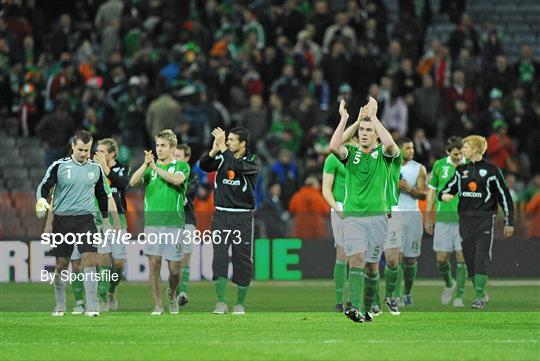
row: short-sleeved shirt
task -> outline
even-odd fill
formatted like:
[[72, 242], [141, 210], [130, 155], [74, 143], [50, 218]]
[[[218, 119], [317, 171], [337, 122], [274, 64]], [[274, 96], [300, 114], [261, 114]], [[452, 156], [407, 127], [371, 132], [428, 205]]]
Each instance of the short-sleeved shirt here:
[[389, 185], [387, 188], [388, 210], [397, 205], [399, 200], [399, 182], [401, 167], [403, 159], [402, 151], [400, 151], [398, 156], [394, 157], [388, 165], [388, 171]]
[[332, 153], [325, 159], [324, 165], [323, 172], [334, 176], [334, 181], [332, 191], [333, 196], [336, 202], [343, 202], [345, 194], [345, 184], [346, 172], [344, 164]]
[[[453, 164], [449, 156], [444, 158], [443, 158], [436, 161], [433, 166], [431, 176], [429, 182], [429, 188], [437, 191], [437, 194], [444, 189], [448, 181], [452, 179], [454, 176], [457, 166]], [[459, 198], [457, 194], [451, 202], [443, 202], [436, 199], [436, 222], [453, 223], [459, 222], [459, 217], [457, 211], [459, 200]]]
[[388, 166], [397, 155], [391, 157], [384, 154], [382, 145], [378, 145], [369, 152], [364, 152], [358, 147], [351, 145], [346, 145], [348, 153], [346, 159], [342, 161], [345, 163], [346, 171], [344, 210], [347, 216], [362, 217], [387, 214], [389, 201], [387, 188], [390, 182], [388, 174]]
[[166, 165], [160, 163], [156, 163], [157, 167], [161, 168], [171, 174], [183, 174], [184, 182], [178, 186], [169, 183], [150, 168], [147, 168], [143, 177], [143, 182], [146, 187], [144, 203], [145, 219], [145, 226], [183, 227], [185, 223], [184, 205], [185, 197], [190, 170], [188, 163], [174, 160]]

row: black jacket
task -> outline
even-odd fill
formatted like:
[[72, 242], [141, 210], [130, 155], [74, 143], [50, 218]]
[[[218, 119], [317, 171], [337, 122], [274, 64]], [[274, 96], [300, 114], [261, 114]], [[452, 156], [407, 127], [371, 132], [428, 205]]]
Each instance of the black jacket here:
[[126, 195], [126, 190], [129, 185], [130, 175], [130, 167], [123, 164], [117, 161], [115, 165], [110, 169], [110, 174], [106, 177], [110, 180], [110, 184], [114, 200], [119, 214], [125, 214], [127, 210]]
[[447, 184], [445, 189], [439, 193], [438, 198], [442, 202], [442, 194], [450, 194], [454, 195], [459, 194], [458, 212], [461, 218], [473, 216], [493, 216], [497, 211], [497, 203], [503, 208], [505, 219], [505, 225], [509, 226], [513, 226], [514, 222], [514, 205], [509, 190], [502, 173], [496, 166], [482, 159], [481, 161], [459, 165], [453, 178]]
[[199, 182], [197, 173], [193, 172], [190, 172], [184, 205], [185, 221], [186, 224], [196, 225], [196, 219], [194, 207], [194, 200], [197, 193], [198, 184]]
[[254, 154], [246, 153], [242, 158], [236, 159], [230, 149], [211, 158], [207, 152], [201, 157], [199, 166], [203, 171], [210, 172], [217, 171], [214, 183], [215, 194], [214, 197], [215, 206], [219, 208], [232, 209], [252, 210], [255, 209], [255, 188], [257, 175], [260, 167], [259, 161]]

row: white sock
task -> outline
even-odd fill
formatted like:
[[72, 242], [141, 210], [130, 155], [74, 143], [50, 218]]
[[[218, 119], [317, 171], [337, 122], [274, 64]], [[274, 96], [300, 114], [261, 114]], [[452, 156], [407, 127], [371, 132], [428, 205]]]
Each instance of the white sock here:
[[98, 283], [96, 279], [96, 267], [84, 267], [83, 271], [84, 275], [84, 283], [86, 298], [87, 306], [87, 310], [94, 311], [99, 311], [99, 306], [97, 300], [97, 295]]
[[57, 272], [56, 271], [53, 285], [54, 289], [56, 304], [57, 308], [62, 308], [60, 309], [66, 310], [66, 282], [61, 279], [61, 274]]

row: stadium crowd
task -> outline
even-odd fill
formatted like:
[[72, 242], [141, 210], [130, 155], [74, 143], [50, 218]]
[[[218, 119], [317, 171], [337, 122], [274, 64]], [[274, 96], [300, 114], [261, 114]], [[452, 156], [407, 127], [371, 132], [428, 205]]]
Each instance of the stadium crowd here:
[[[537, 219], [540, 213], [540, 158], [534, 156], [540, 153], [540, 64], [534, 57], [532, 44], [522, 44], [520, 57], [511, 63], [506, 55], [496, 25], [468, 17], [466, 1], [440, 1], [440, 8], [433, 8], [429, 1], [399, 1], [399, 19], [391, 24], [383, 0], [353, 0], [185, 1], [159, 0], [57, 1], [14, 0], [3, 1], [0, 19], [0, 116], [4, 127], [11, 127], [19, 137], [39, 137], [45, 149], [44, 167], [66, 153], [69, 138], [76, 129], [87, 129], [98, 139], [113, 135], [121, 144], [119, 159], [129, 164], [134, 151], [151, 147], [155, 134], [164, 129], [174, 129], [182, 143], [191, 145], [195, 162], [211, 142], [211, 130], [218, 126], [227, 129], [240, 124], [251, 132], [253, 150], [265, 164], [258, 181], [257, 200], [260, 208], [275, 213], [265, 231], [281, 235], [288, 222], [288, 212], [318, 212], [326, 218], [328, 209], [318, 189], [330, 137], [339, 119], [338, 100], [345, 99], [354, 116], [369, 94], [379, 102], [379, 117], [396, 138], [406, 136], [414, 140], [416, 159], [430, 170], [434, 160], [444, 155], [444, 140], [451, 135], [481, 134], [489, 140], [488, 159], [504, 170], [516, 203]], [[446, 39], [425, 40], [435, 12], [445, 13], [456, 26]], [[208, 177], [201, 171], [202, 194], [210, 190]], [[530, 227], [529, 234], [538, 236], [540, 231]], [[308, 203], [315, 209], [304, 209]]]

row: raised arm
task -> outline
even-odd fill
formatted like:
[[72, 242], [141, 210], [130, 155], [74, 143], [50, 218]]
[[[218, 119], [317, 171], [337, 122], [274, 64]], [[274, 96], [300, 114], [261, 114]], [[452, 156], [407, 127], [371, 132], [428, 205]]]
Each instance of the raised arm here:
[[387, 156], [393, 157], [399, 154], [399, 149], [397, 145], [394, 141], [391, 135], [382, 124], [376, 115], [378, 107], [375, 99], [370, 96], [367, 106], [370, 119], [373, 123], [378, 136], [383, 146], [383, 153]]
[[150, 168], [154, 171], [162, 178], [168, 183], [177, 186], [181, 185], [186, 179], [186, 177], [183, 172], [178, 171], [174, 173], [170, 174], [167, 170], [157, 167], [157, 166], [153, 160], [150, 164]]
[[347, 158], [348, 153], [347, 149], [343, 144], [343, 137], [345, 128], [349, 115], [345, 107], [345, 101], [341, 100], [339, 107], [339, 112], [341, 117], [338, 125], [332, 136], [329, 146], [331, 152], [336, 155], [338, 159], [343, 160]]
[[145, 160], [143, 164], [133, 173], [129, 182], [130, 187], [136, 187], [142, 184], [143, 178], [146, 171], [149, 165], [150, 161], [154, 160], [153, 159], [153, 156], [151, 152], [152, 151], [145, 151]]

